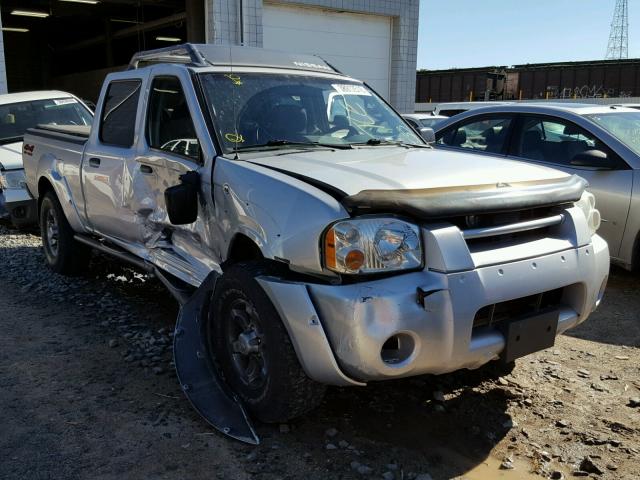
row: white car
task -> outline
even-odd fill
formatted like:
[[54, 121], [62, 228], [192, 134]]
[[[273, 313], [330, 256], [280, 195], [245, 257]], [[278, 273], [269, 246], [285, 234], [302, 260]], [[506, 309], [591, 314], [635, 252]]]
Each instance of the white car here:
[[29, 225], [37, 223], [37, 205], [26, 189], [22, 158], [23, 148], [23, 136], [28, 129], [42, 124], [87, 126], [92, 123], [93, 115], [83, 102], [69, 93], [58, 91], [35, 91], [0, 95], [0, 219], [7, 220], [17, 226]]
[[433, 113], [414, 113], [412, 114], [402, 114], [403, 118], [408, 122], [415, 128], [419, 130], [422, 128], [430, 128], [435, 129], [438, 124], [449, 118], [448, 116], [441, 115], [437, 115]]

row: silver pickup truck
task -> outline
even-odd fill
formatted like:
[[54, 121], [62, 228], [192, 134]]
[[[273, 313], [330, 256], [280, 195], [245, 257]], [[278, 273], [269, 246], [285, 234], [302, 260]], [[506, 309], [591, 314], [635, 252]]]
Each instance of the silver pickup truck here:
[[364, 386], [367, 382], [495, 365], [511, 365], [516, 358], [553, 345], [556, 335], [584, 321], [601, 301], [609, 270], [608, 245], [596, 234], [600, 216], [583, 179], [552, 169], [494, 158], [435, 150], [366, 84], [342, 74], [320, 58], [248, 48], [190, 44], [135, 55], [128, 71], [107, 75], [92, 128], [44, 126], [30, 130], [24, 138], [24, 160], [28, 189], [38, 199], [43, 245], [49, 267], [66, 275], [87, 268], [92, 247], [154, 273], [182, 304], [175, 331], [174, 354], [179, 381], [194, 407], [214, 426], [230, 436], [249, 442], [258, 442], [249, 415], [274, 423], [302, 415], [320, 402], [326, 385]]

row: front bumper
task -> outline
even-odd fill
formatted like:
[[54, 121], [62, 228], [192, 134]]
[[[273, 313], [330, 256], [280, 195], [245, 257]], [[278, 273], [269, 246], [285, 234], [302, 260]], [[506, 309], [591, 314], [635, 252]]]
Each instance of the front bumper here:
[[[469, 269], [451, 270], [450, 265], [461, 262], [460, 255], [434, 254], [433, 258], [443, 262], [444, 271], [428, 266], [422, 271], [378, 280], [347, 285], [338, 285], [290, 283], [272, 278], [263, 278], [260, 282], [278, 310], [289, 332], [301, 362], [310, 377], [325, 383], [342, 385], [425, 374], [440, 374], [465, 368], [474, 369], [498, 357], [505, 347], [505, 337], [497, 326], [473, 326], [477, 313], [485, 307], [560, 289], [558, 334], [584, 321], [600, 302], [609, 273], [609, 254], [606, 242], [596, 235], [585, 241], [586, 231], [574, 228], [571, 215], [562, 228], [573, 230], [573, 239], [554, 243], [544, 238], [545, 247], [556, 246], [554, 252], [491, 264], [488, 259], [508, 258], [514, 249], [495, 250], [492, 254], [467, 252], [475, 264], [486, 264]], [[445, 236], [432, 235], [430, 240], [436, 243], [446, 238], [446, 249], [456, 248], [449, 231]], [[525, 250], [533, 254], [542, 245], [532, 241]], [[569, 244], [582, 241], [582, 246], [576, 247]]]
[[25, 226], [37, 224], [38, 220], [37, 201], [31, 197], [25, 187], [21, 189], [8, 189], [0, 190], [0, 219], [9, 221], [16, 226]]

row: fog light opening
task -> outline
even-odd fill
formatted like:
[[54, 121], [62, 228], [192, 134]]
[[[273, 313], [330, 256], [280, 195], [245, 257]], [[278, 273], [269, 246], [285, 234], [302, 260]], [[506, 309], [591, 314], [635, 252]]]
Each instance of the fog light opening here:
[[386, 365], [396, 365], [401, 364], [411, 357], [415, 348], [415, 343], [413, 338], [407, 334], [399, 333], [388, 338], [383, 345], [381, 351], [381, 358]]

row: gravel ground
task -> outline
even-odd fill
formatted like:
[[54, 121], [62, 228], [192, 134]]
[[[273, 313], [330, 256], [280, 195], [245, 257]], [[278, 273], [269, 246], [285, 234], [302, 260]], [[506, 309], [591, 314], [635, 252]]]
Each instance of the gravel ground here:
[[286, 425], [257, 425], [263, 443], [253, 448], [219, 436], [200, 419], [180, 392], [171, 362], [171, 333], [178, 307], [157, 281], [96, 254], [85, 277], [67, 278], [50, 273], [45, 267], [38, 236], [0, 228], [0, 425], [0, 479], [104, 479], [119, 478], [172, 479], [236, 478], [241, 479], [353, 479], [368, 478], [433, 480], [443, 478], [487, 479], [566, 478], [578, 476], [606, 479], [637, 479], [640, 460], [640, 278], [614, 268], [604, 305], [586, 323], [557, 340], [555, 347], [518, 361], [513, 374], [488, 380], [485, 372], [462, 372], [440, 377], [425, 377], [374, 384], [365, 389], [330, 389], [322, 406], [308, 416]]

